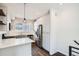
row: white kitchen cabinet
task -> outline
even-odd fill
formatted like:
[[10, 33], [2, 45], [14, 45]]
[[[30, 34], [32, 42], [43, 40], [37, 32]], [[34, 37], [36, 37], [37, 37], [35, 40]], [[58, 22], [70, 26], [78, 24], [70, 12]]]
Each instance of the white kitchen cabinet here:
[[28, 38], [21, 38], [15, 39], [17, 38], [14, 38], [10, 39], [5, 39], [0, 42], [0, 56], [31, 56], [32, 54], [32, 50], [31, 43], [34, 42], [34, 41]]

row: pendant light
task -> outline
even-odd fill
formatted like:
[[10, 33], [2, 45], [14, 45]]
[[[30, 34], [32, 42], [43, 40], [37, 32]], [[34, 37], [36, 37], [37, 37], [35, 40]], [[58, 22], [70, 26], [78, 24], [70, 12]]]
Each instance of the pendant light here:
[[24, 5], [24, 22], [26, 20], [25, 15], [25, 2]]

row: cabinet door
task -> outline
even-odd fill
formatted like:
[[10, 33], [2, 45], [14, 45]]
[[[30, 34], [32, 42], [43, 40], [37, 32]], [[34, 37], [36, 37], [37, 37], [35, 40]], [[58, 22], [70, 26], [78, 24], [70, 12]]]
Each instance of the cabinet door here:
[[21, 45], [16, 47], [15, 50], [16, 51], [15, 55], [18, 56], [31, 56], [32, 55], [31, 50], [31, 44], [24, 44], [26, 45]]
[[27, 44], [17, 46], [6, 48], [0, 49], [0, 56], [31, 56], [32, 55], [31, 50], [31, 43]]
[[50, 44], [49, 46], [50, 41], [50, 37], [49, 32], [44, 32], [43, 35], [43, 48], [47, 50], [48, 52], [49, 50]]

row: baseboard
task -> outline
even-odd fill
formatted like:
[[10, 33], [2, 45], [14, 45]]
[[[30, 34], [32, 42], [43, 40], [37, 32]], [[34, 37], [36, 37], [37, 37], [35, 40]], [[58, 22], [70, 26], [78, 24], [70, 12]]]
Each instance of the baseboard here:
[[52, 55], [53, 56], [66, 56], [66, 55], [60, 52], [57, 52]]

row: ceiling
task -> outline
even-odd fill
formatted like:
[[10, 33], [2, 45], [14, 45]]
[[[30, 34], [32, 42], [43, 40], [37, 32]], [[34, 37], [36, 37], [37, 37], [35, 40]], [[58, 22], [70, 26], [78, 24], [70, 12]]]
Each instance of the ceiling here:
[[44, 14], [48, 12], [48, 10], [50, 10], [52, 8], [57, 8], [55, 7], [59, 5], [58, 4], [54, 4], [53, 2], [53, 4], [49, 3], [34, 3], [36, 4], [32, 3], [34, 4], [26, 4], [26, 18], [29, 19], [36, 19]]
[[[27, 19], [34, 19], [32, 20], [36, 19], [44, 14], [48, 12], [48, 10], [50, 10], [52, 8], [57, 8], [59, 4], [55, 3], [26, 3], [25, 6], [26, 6], [25, 9], [26, 10], [25, 13], [26, 16], [25, 17]], [[13, 9], [18, 11], [15, 12], [16, 13], [18, 14], [16, 15], [20, 15], [20, 13], [24, 16], [23, 13], [24, 9], [23, 11], [24, 7], [24, 4], [22, 3], [5, 3], [7, 4], [3, 3], [5, 4], [0, 4], [1, 5], [10, 6], [10, 8], [16, 8], [14, 7], [18, 8], [16, 9]], [[18, 9], [19, 7], [20, 9], [21, 10], [16, 10]], [[15, 13], [14, 12], [10, 11], [12, 12], [10, 13]], [[23, 8], [21, 8], [21, 7], [22, 7]], [[10, 14], [10, 15], [11, 15], [12, 14]]]

